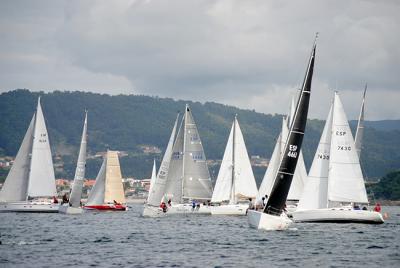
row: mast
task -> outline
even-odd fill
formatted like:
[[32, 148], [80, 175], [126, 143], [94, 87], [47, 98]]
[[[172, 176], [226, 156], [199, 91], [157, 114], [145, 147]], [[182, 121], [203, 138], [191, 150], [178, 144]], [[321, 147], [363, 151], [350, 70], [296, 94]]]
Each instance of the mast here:
[[185, 112], [183, 120], [184, 120], [184, 124], [183, 147], [183, 153], [182, 170], [182, 174], [181, 199], [181, 203], [183, 203], [184, 190], [185, 176], [185, 166], [186, 148], [186, 143], [187, 125], [187, 114], [189, 110], [189, 106], [187, 103], [185, 106]]
[[235, 202], [236, 204], [235, 191], [235, 152], [236, 134], [236, 122], [237, 114], [235, 114], [234, 122], [233, 127], [232, 146], [232, 169], [231, 190], [230, 203], [234, 204]]
[[297, 103], [284, 151], [285, 153], [280, 162], [279, 169], [276, 175], [274, 185], [264, 211], [264, 213], [275, 215], [280, 215], [283, 211], [298, 160], [304, 135], [307, 119], [311, 90], [312, 79], [315, 59], [316, 43], [318, 34], [317, 32], [315, 39], [305, 76]]
[[359, 158], [362, 147], [362, 142], [364, 130], [364, 113], [365, 97], [367, 89], [367, 85], [366, 83], [363, 95], [361, 107], [359, 116], [357, 128], [355, 138], [355, 146], [358, 156]]

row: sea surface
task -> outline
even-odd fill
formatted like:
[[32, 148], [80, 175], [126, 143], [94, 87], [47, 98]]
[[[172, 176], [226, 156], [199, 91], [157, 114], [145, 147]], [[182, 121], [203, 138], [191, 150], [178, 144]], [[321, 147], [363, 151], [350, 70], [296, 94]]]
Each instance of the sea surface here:
[[249, 228], [246, 217], [210, 216], [193, 215], [189, 216], [175, 216], [153, 219], [140, 217], [141, 205], [132, 203], [130, 211], [124, 212], [87, 213], [78, 216], [58, 214], [27, 214], [6, 213], [0, 214], [0, 267], [400, 267], [400, 207], [384, 207], [383, 211], [388, 213], [390, 218], [383, 225], [343, 224], [321, 224], [299, 223], [293, 224], [291, 229], [284, 231], [261, 231]]

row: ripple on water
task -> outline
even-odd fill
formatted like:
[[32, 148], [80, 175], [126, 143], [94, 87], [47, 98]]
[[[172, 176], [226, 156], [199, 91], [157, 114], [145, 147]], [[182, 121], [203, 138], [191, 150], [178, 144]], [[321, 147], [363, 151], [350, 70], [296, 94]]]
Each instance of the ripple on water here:
[[[400, 262], [400, 226], [399, 222], [400, 207], [389, 208], [391, 217], [384, 225], [332, 224], [319, 224], [295, 223], [288, 231], [274, 232], [262, 232], [248, 227], [246, 217], [218, 217], [202, 216], [166, 217], [155, 219], [139, 217], [141, 205], [134, 205], [125, 213], [86, 213], [76, 216], [53, 214], [2, 214], [0, 218], [1, 249], [0, 262], [23, 267], [43, 266], [44, 263], [50, 267], [68, 266], [91, 267], [273, 267], [305, 267], [314, 266], [361, 267], [366, 266], [398, 267]], [[59, 254], [61, 246], [64, 254]]]

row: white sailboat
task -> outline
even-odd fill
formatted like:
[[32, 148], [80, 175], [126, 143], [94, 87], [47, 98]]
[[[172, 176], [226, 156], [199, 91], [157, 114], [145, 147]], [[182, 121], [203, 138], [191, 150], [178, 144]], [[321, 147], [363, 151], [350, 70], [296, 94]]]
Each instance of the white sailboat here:
[[242, 133], [236, 115], [230, 132], [230, 133], [223, 158], [212, 197], [210, 202], [219, 204], [211, 207], [211, 215], [246, 215], [247, 210], [249, 207], [249, 198], [254, 200], [258, 192], [254, 176]]
[[167, 147], [162, 160], [157, 176], [153, 179], [155, 172], [155, 164], [154, 162], [152, 177], [148, 196], [147, 201], [143, 209], [142, 216], [147, 217], [157, 217], [164, 216], [163, 210], [160, 208], [160, 204], [164, 196], [167, 179], [172, 153], [174, 143], [175, 139], [176, 130], [179, 118], [179, 113], [176, 119], [174, 125]]
[[57, 195], [55, 181], [53, 164], [48, 135], [42, 110], [39, 96], [36, 112], [33, 117], [18, 152], [13, 165], [7, 177], [0, 194], [0, 212], [14, 211], [15, 212], [58, 212], [58, 204], [53, 203]]
[[172, 151], [172, 158], [170, 163], [165, 192], [165, 197], [172, 202], [168, 209], [166, 214], [180, 214], [191, 213], [210, 214], [210, 207], [203, 204], [211, 199], [212, 191], [211, 180], [201, 140], [189, 106], [186, 104], [185, 112]]
[[[359, 209], [359, 205], [367, 206], [368, 200], [358, 155], [357, 148], [350, 129], [339, 95], [335, 92], [334, 101], [328, 116], [324, 129], [310, 172], [305, 189], [299, 204], [297, 211], [292, 214], [294, 221], [311, 222], [347, 222], [370, 223], [383, 223], [382, 215], [378, 212]], [[363, 103], [361, 115], [363, 114]], [[354, 208], [357, 203], [357, 209]]]
[[122, 178], [118, 155], [118, 151], [111, 151], [109, 149], [104, 157], [102, 165], [98, 174], [94, 185], [89, 194], [87, 202], [83, 208], [89, 210], [110, 211], [123, 211], [127, 210], [126, 201], [122, 182]]
[[70, 214], [81, 214], [83, 211], [81, 204], [81, 200], [84, 180], [85, 176], [86, 162], [87, 136], [87, 112], [85, 112], [85, 116], [83, 130], [81, 140], [80, 147], [74, 179], [70, 196], [68, 203], [62, 204], [59, 208], [59, 213]]

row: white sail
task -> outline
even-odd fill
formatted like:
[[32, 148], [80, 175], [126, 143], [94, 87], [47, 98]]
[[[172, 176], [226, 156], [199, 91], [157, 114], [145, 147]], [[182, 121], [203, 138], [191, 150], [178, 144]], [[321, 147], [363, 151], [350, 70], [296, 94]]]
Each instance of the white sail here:
[[167, 180], [165, 190], [165, 195], [173, 201], [179, 203], [181, 202], [182, 196], [182, 190], [183, 168], [183, 155], [184, 133], [184, 126], [183, 128], [184, 117], [181, 122], [175, 142], [173, 146], [171, 159], [167, 176]]
[[184, 143], [183, 166], [183, 182], [182, 199], [211, 199], [212, 191], [211, 180], [201, 140], [189, 106], [187, 105], [185, 110], [184, 125]]
[[172, 154], [174, 143], [176, 130], [179, 117], [179, 113], [176, 119], [174, 125], [168, 144], [166, 149], [156, 178], [149, 191], [148, 201], [147, 203], [154, 206], [158, 206], [162, 199], [166, 185]]
[[329, 172], [328, 191], [328, 201], [345, 202], [369, 203], [368, 202], [365, 186], [355, 145], [351, 132], [339, 95], [335, 93], [333, 116], [332, 134], [330, 156]]
[[235, 150], [234, 155], [235, 155], [234, 160], [235, 173], [234, 176], [234, 200], [232, 200], [235, 204], [238, 199], [256, 198], [257, 194], [257, 187], [249, 158], [245, 144], [242, 132], [238, 122], [235, 117], [235, 122], [236, 126], [235, 131], [235, 136], [234, 143], [235, 141], [234, 150]]
[[6, 179], [2, 188], [0, 192], [0, 201], [25, 201], [27, 197], [27, 189], [29, 180], [30, 160], [31, 160], [30, 155], [32, 149], [33, 137], [35, 114], [34, 114], [15, 159], [13, 164]]
[[153, 165], [151, 177], [150, 181], [149, 196], [150, 194], [151, 193], [153, 189], [151, 188], [153, 188], [156, 181], [156, 176], [157, 178], [156, 171], [156, 163], [154, 158], [153, 163]]
[[228, 140], [223, 157], [221, 164], [216, 182], [212, 196], [211, 201], [212, 202], [216, 203], [225, 201], [229, 201], [231, 196], [232, 183], [232, 179], [233, 157], [233, 140], [234, 124], [232, 124], [231, 130], [229, 135]]
[[85, 116], [83, 130], [81, 140], [80, 147], [74, 179], [70, 197], [69, 202], [72, 207], [80, 207], [80, 203], [81, 199], [84, 180], [85, 175], [86, 161], [87, 139], [87, 112], [85, 112]]
[[[306, 170], [303, 156], [302, 151], [300, 151], [299, 156], [299, 157], [293, 178], [288, 195], [287, 199], [290, 200], [299, 200], [303, 191], [305, 180], [307, 176], [307, 172]], [[282, 159], [284, 153], [283, 151], [286, 145], [286, 141], [289, 131], [287, 120], [287, 119], [283, 118], [282, 127], [282, 134], [281, 136], [285, 139], [281, 139], [281, 157]]]
[[313, 160], [309, 174], [306, 181], [305, 186], [298, 205], [297, 210], [306, 210], [323, 208], [327, 208], [328, 204], [327, 201], [328, 181], [329, 165], [330, 153], [331, 141], [332, 121], [332, 117], [333, 105], [331, 105], [328, 115], [321, 137], [316, 153]]
[[89, 206], [96, 205], [100, 205], [104, 204], [105, 185], [106, 179], [106, 172], [107, 158], [105, 155], [103, 158], [103, 162], [99, 171], [98, 175], [97, 175], [95, 183], [90, 192], [87, 201], [86, 205]]
[[107, 151], [106, 173], [105, 188], [104, 203], [113, 203], [115, 201], [121, 204], [125, 204], [126, 202], [123, 185], [122, 181], [122, 177], [119, 160], [117, 151]]
[[364, 131], [364, 116], [365, 96], [367, 88], [367, 86], [366, 84], [364, 91], [360, 112], [355, 138], [355, 147], [357, 151], [358, 157], [360, 157], [360, 153], [362, 148], [362, 143]]
[[281, 145], [282, 133], [280, 133], [278, 137], [267, 169], [259, 189], [257, 199], [260, 199], [266, 195], [269, 195], [271, 191], [274, 184], [276, 173], [278, 169], [280, 161], [281, 155]]
[[55, 181], [53, 164], [48, 135], [42, 110], [40, 103], [40, 99], [39, 97], [37, 108], [33, 138], [32, 152], [28, 188], [28, 197], [34, 197], [55, 196], [57, 195]]

